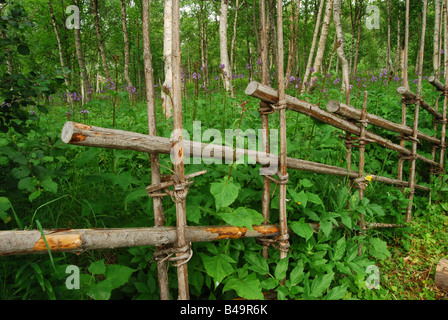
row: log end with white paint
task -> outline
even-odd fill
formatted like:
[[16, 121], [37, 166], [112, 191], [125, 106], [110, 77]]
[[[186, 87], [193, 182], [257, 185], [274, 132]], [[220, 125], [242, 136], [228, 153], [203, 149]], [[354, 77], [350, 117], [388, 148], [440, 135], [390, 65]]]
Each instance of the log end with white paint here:
[[331, 100], [327, 103], [326, 107], [327, 111], [332, 112], [337, 112], [340, 108], [340, 102], [336, 100]]

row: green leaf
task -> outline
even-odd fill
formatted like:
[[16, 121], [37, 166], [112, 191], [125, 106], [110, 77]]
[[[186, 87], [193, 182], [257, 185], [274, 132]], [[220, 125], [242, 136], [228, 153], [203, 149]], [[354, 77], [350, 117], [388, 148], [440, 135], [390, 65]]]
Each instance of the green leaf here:
[[41, 190], [37, 189], [39, 190], [36, 190], [29, 195], [29, 201], [32, 202], [41, 195]]
[[57, 193], [58, 188], [58, 184], [53, 181], [50, 177], [48, 177], [42, 181], [41, 180], [41, 184], [44, 189], [44, 190], [49, 191], [53, 193]]
[[343, 256], [345, 252], [346, 246], [346, 241], [344, 236], [343, 235], [336, 243], [336, 244], [333, 249], [334, 254], [333, 255], [333, 261], [339, 261]]
[[148, 197], [148, 194], [145, 189], [138, 189], [131, 192], [126, 196], [125, 201], [125, 208], [127, 208], [127, 204], [130, 202], [143, 197], [146, 198]]
[[110, 281], [113, 289], [117, 288], [127, 283], [132, 273], [136, 271], [137, 270], [121, 265], [108, 265], [106, 268], [106, 274], [105, 272], [106, 279]]
[[296, 193], [295, 191], [290, 188], [288, 188], [288, 191], [292, 198], [294, 202], [300, 205], [301, 207], [306, 208], [306, 207], [308, 200], [307, 194], [302, 190], [300, 193]]
[[224, 278], [231, 274], [235, 271], [231, 264], [236, 262], [229, 256], [224, 254], [220, 254], [213, 256], [209, 256], [204, 254], [200, 254], [204, 264], [204, 266], [208, 275], [213, 278], [215, 282], [221, 283]]
[[274, 277], [279, 281], [285, 278], [286, 277], [286, 273], [288, 269], [289, 259], [288, 257], [287, 257], [280, 260], [277, 265], [274, 272]]
[[347, 290], [348, 285], [346, 284], [332, 288], [328, 294], [325, 297], [326, 300], [339, 300], [343, 298], [344, 297]]
[[251, 265], [248, 268], [248, 269], [256, 272], [262, 275], [265, 275], [269, 273], [269, 268], [265, 258], [252, 252], [250, 252], [244, 256], [246, 261]]
[[100, 282], [99, 283], [92, 286], [87, 290], [87, 295], [96, 300], [109, 300], [113, 289], [112, 285], [112, 281], [105, 280]]
[[262, 288], [266, 289], [267, 290], [271, 290], [278, 286], [278, 281], [274, 278], [270, 277], [262, 281], [261, 284]]
[[11, 204], [8, 198], [6, 197], [0, 197], [0, 210], [5, 211], [6, 211], [11, 208]]
[[304, 268], [303, 261], [299, 261], [297, 265], [291, 272], [289, 277], [291, 286], [294, 286], [298, 284], [303, 279], [304, 273]]
[[252, 300], [255, 299], [259, 300], [263, 300], [264, 298], [261, 288], [261, 284], [255, 273], [252, 273], [243, 280], [236, 278], [232, 278], [227, 281], [223, 289], [223, 292], [227, 291], [232, 289], [235, 290], [238, 296], [243, 298]]
[[106, 271], [106, 267], [104, 263], [104, 259], [91, 263], [89, 267], [87, 268], [89, 272], [93, 275], [96, 275], [100, 274], [104, 275]]
[[25, 177], [27, 178], [20, 179], [18, 184], [18, 188], [21, 190], [25, 190], [29, 192], [33, 190], [36, 187], [37, 183], [35, 178], [31, 177]]
[[252, 209], [240, 207], [233, 211], [221, 213], [220, 215], [225, 222], [233, 226], [242, 227], [246, 227], [251, 230], [253, 230], [252, 226], [261, 224], [265, 220], [263, 216], [258, 212]]
[[299, 183], [303, 186], [303, 187], [308, 188], [314, 185], [313, 184], [313, 183], [307, 179], [301, 179]]
[[380, 205], [375, 204], [371, 204], [366, 208], [372, 215], [373, 216], [375, 214], [381, 217], [386, 215], [383, 209]]
[[319, 196], [316, 194], [312, 194], [314, 193], [307, 192], [307, 195], [308, 201], [314, 203], [314, 204], [323, 205], [323, 203]]
[[333, 280], [334, 276], [334, 273], [328, 273], [324, 275], [318, 275], [313, 281], [310, 290], [310, 297], [315, 298], [321, 297], [324, 292], [330, 285]]
[[216, 183], [211, 183], [210, 193], [214, 196], [217, 210], [221, 208], [230, 206], [233, 202], [237, 199], [240, 187], [229, 180], [229, 181], [218, 182]]
[[385, 259], [391, 256], [391, 255], [387, 247], [387, 243], [382, 240], [378, 238], [373, 238], [369, 239], [369, 254], [373, 257], [377, 259]]
[[307, 241], [313, 234], [313, 230], [309, 224], [304, 222], [302, 222], [303, 218], [300, 222], [294, 221], [290, 224], [292, 230], [298, 235], [306, 239]]
[[319, 230], [321, 230], [324, 234], [325, 236], [329, 236], [331, 232], [333, 229], [333, 225], [330, 221], [326, 220], [327, 221], [321, 221], [319, 224]]
[[20, 179], [27, 177], [31, 172], [31, 171], [28, 167], [24, 166], [19, 166], [21, 167], [17, 167], [11, 170], [11, 173], [15, 178]]

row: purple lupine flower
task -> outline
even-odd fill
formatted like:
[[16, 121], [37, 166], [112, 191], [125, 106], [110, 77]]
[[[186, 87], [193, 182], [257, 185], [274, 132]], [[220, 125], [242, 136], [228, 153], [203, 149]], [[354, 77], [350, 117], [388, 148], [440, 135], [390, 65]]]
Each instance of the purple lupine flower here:
[[252, 68], [252, 66], [248, 63], [246, 66], [247, 71], [248, 70]]
[[225, 64], [220, 64], [219, 67], [220, 69], [224, 69], [225, 68]]
[[291, 76], [289, 80], [290, 81], [292, 82], [296, 80], [294, 76]]
[[395, 83], [396, 82], [400, 81], [400, 79], [398, 75], [397, 74], [394, 78]]
[[261, 59], [260, 59], [256, 61], [257, 65], [259, 65], [259, 67], [262, 63]]
[[310, 70], [311, 72], [315, 72], [315, 71], [314, 67], [311, 67]]

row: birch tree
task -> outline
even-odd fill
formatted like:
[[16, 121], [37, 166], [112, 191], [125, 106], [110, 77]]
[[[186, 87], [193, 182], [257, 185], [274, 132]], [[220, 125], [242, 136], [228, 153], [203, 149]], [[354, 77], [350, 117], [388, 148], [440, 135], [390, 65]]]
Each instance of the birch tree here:
[[130, 62], [129, 43], [127, 27], [127, 21], [126, 4], [126, 0], [121, 0], [121, 4], [122, 24], [123, 31], [124, 45], [124, 78], [128, 87], [130, 88], [133, 86], [129, 76]]
[[286, 78], [288, 84], [291, 75], [295, 57], [296, 50], [297, 44], [296, 46], [297, 40], [297, 26], [299, 18], [300, 10], [300, 0], [294, 0], [292, 3], [292, 8], [290, 16], [290, 26], [289, 24], [290, 37], [288, 45], [288, 55], [287, 59]]
[[163, 85], [163, 89], [161, 93], [162, 107], [166, 120], [171, 117], [173, 108], [172, 99], [170, 95], [170, 91], [172, 87], [172, 25], [172, 0], [165, 0], [164, 5], [164, 32], [163, 53], [164, 67], [165, 79]]
[[104, 72], [106, 79], [111, 79], [107, 62], [101, 31], [101, 29], [98, 12], [98, 0], [92, 0], [92, 6], [94, 17], [95, 26], [98, 43], [98, 48], [101, 59]]
[[342, 87], [346, 92], [347, 100], [349, 95], [349, 76], [350, 78], [349, 64], [345, 54], [344, 48], [344, 44], [345, 44], [341, 21], [341, 0], [334, 0], [334, 10], [333, 12], [334, 22], [338, 44], [336, 52], [337, 52], [338, 57], [341, 64], [342, 73], [343, 77], [343, 83]]
[[[327, 0], [326, 8], [322, 26], [322, 28], [316, 55], [314, 62], [312, 75], [319, 72], [322, 64], [325, 47], [328, 35], [328, 31], [332, 12], [333, 2], [335, 0]], [[308, 88], [312, 91], [315, 87], [315, 82], [317, 81], [317, 77], [312, 77], [312, 81]]]
[[227, 28], [228, 6], [228, 0], [221, 0], [220, 19], [219, 23], [220, 55], [220, 69], [223, 80], [225, 91], [230, 93], [233, 98], [234, 95], [231, 79], [231, 71], [229, 63], [228, 49], [227, 44]]

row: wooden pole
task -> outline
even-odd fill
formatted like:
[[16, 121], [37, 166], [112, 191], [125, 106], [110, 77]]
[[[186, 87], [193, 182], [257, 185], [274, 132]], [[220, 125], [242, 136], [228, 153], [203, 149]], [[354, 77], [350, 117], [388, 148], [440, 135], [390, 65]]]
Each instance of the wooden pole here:
[[[97, 147], [112, 149], [129, 150], [150, 153], [158, 153], [169, 154], [171, 150], [171, 143], [169, 138], [159, 137], [153, 137], [148, 135], [114, 129], [96, 127], [67, 121], [62, 130], [61, 137], [64, 143], [80, 146]], [[236, 154], [237, 160], [244, 156], [250, 156], [259, 164], [264, 165], [270, 161], [278, 163], [278, 156], [256, 151], [238, 148], [234, 149], [226, 146], [183, 140], [185, 156], [200, 156], [205, 159], [214, 159], [218, 156], [223, 160], [232, 163]], [[347, 171], [347, 169], [300, 159], [287, 158], [286, 164], [287, 168], [331, 175], [357, 177], [358, 171]], [[409, 182], [373, 175], [372, 175], [372, 181], [376, 181], [397, 186], [407, 187]], [[416, 188], [423, 191], [429, 191], [430, 189], [426, 187], [416, 185]], [[206, 148], [214, 152], [203, 152]]]
[[[439, 167], [440, 171], [443, 172], [445, 160], [446, 142], [446, 135], [447, 115], [448, 93], [448, 62], [445, 57], [444, 66], [444, 79], [445, 83], [444, 88], [444, 98], [442, 110], [442, 116], [441, 141], [442, 141], [440, 150]], [[444, 50], [446, 54], [448, 51], [448, 19], [447, 15], [448, 15], [447, 9], [448, 5], [448, 0], [443, 4], [444, 20]]]
[[[362, 202], [364, 196], [364, 192], [366, 187], [366, 181], [364, 176], [365, 156], [364, 158], [365, 152], [365, 134], [367, 126], [368, 121], [366, 116], [367, 96], [367, 91], [364, 91], [363, 105], [362, 107], [360, 123], [361, 123], [361, 131], [359, 141], [359, 180], [357, 184], [358, 188], [360, 201]], [[360, 220], [360, 227], [363, 229], [365, 226], [364, 218], [361, 213]]]
[[[306, 115], [320, 121], [331, 125], [335, 127], [358, 136], [360, 135], [360, 128], [354, 124], [322, 109], [318, 106], [296, 98], [286, 95], [287, 109], [295, 111]], [[276, 103], [278, 100], [278, 92], [274, 89], [263, 85], [253, 80], [248, 86], [245, 91], [246, 94], [269, 103]], [[366, 131], [366, 138], [384, 147], [401, 153], [408, 156], [411, 156], [411, 151], [403, 147], [403, 146], [392, 143], [391, 141], [369, 131]], [[438, 166], [438, 163], [417, 153], [417, 159], [428, 163], [434, 166]]]
[[409, 89], [403, 86], [402, 86], [398, 88], [397, 87], [397, 92], [403, 96], [404, 98], [413, 102], [417, 100], [419, 101], [421, 107], [427, 111], [437, 119], [440, 120], [443, 118], [442, 114], [441, 114], [432, 107], [420, 97], [421, 93], [420, 94], [416, 94], [412, 93]]
[[[183, 138], [182, 133], [183, 126], [182, 121], [182, 94], [181, 71], [180, 27], [180, 7], [179, 0], [173, 0], [172, 39], [172, 62], [173, 84], [172, 92], [173, 98], [173, 125], [174, 131], [172, 135], [173, 150], [174, 156], [174, 179], [177, 184], [174, 186], [173, 196], [176, 207], [177, 239], [177, 250], [184, 250], [184, 253], [177, 253], [176, 255], [179, 259], [187, 252], [191, 250], [186, 238], [186, 198], [188, 190], [185, 185], [184, 172]], [[188, 270], [187, 265], [188, 259], [182, 259], [177, 263], [178, 285], [178, 300], [189, 300]]]
[[[146, 95], [148, 122], [149, 135], [153, 137], [157, 136], [157, 134], [155, 100], [154, 83], [152, 61], [152, 57], [150, 49], [150, 29], [149, 12], [150, 8], [149, 4], [149, 0], [143, 0], [142, 4], [143, 18], [142, 16], [143, 36], [143, 48], [145, 73]], [[167, 262], [165, 261], [158, 261], [157, 265], [158, 273], [160, 296], [160, 300], [169, 300], [169, 288]], [[154, 223], [156, 227], [162, 227], [165, 223], [164, 213], [161, 197], [153, 197], [154, 219]], [[157, 153], [150, 154], [151, 168], [151, 182], [155, 185], [160, 184], [161, 180], [159, 161], [159, 157]], [[162, 247], [156, 247], [156, 251], [165, 249]]]
[[[369, 124], [388, 130], [395, 132], [404, 134], [410, 136], [413, 134], [413, 129], [408, 126], [404, 126], [380, 117], [373, 114], [367, 113], [366, 118]], [[354, 120], [360, 120], [362, 111], [346, 104], [340, 102], [336, 100], [330, 100], [326, 106], [326, 110], [330, 112], [335, 113], [346, 118]], [[436, 137], [433, 137], [418, 131], [417, 134], [418, 139], [424, 140], [436, 145], [441, 145], [441, 140]]]
[[[286, 207], [286, 185], [288, 181], [287, 167], [286, 163], [287, 157], [286, 121], [286, 109], [285, 89], [283, 38], [282, 0], [277, 0], [277, 62], [278, 97], [279, 120], [280, 140], [280, 169], [278, 174], [279, 180], [279, 220], [281, 233], [278, 240], [280, 251], [280, 259], [286, 258], [289, 246]], [[285, 278], [280, 282], [285, 283]]]
[[419, 115], [420, 106], [424, 106], [421, 99], [422, 83], [423, 61], [424, 56], [425, 40], [426, 24], [427, 0], [423, 0], [423, 14], [421, 41], [421, 47], [419, 53], [419, 64], [418, 77], [417, 94], [415, 102], [414, 120], [413, 125], [412, 148], [412, 152], [410, 169], [409, 186], [410, 190], [409, 195], [409, 201], [408, 206], [406, 212], [406, 222], [411, 222], [412, 212], [413, 199], [415, 191], [415, 178], [416, 164], [417, 146], [418, 142], [417, 138]]
[[435, 282], [436, 286], [437, 286], [443, 290], [448, 290], [448, 260], [446, 259], [441, 259], [438, 263], [437, 265], [435, 277]]
[[[133, 228], [89, 229], [67, 229], [43, 230], [45, 242], [40, 230], [20, 230], [0, 231], [0, 256], [28, 254], [47, 254], [49, 249], [52, 253], [64, 252], [81, 253], [88, 250], [103, 249], [110, 249], [141, 246], [166, 246], [175, 244], [177, 240], [177, 232], [176, 227], [166, 227]], [[186, 232], [187, 240], [192, 243], [224, 240], [229, 239], [237, 239], [267, 237], [275, 237], [280, 235], [280, 227], [276, 225], [266, 225], [255, 225], [250, 229], [244, 227], [228, 226], [188, 226]], [[377, 223], [367, 224], [366, 229], [377, 228], [390, 228], [403, 227], [400, 225]], [[319, 223], [309, 223], [314, 232], [319, 232]], [[346, 228], [342, 224], [332, 228]]]

